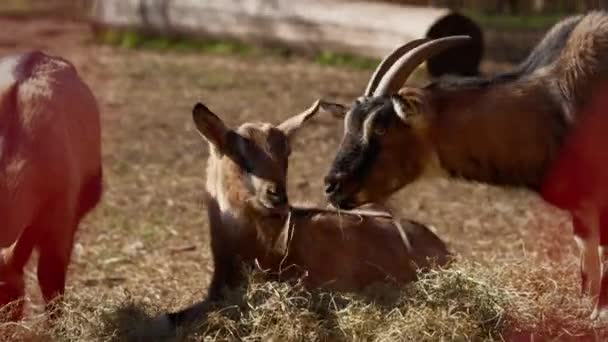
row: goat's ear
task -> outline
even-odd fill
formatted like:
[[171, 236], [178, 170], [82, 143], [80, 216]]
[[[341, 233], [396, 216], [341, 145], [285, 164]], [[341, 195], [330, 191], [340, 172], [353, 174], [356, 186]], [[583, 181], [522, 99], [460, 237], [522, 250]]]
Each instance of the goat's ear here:
[[194, 107], [192, 113], [194, 122], [198, 131], [209, 143], [213, 145], [221, 151], [225, 150], [226, 144], [226, 137], [229, 130], [220, 118], [212, 112], [203, 104], [199, 102]]
[[349, 109], [349, 108], [341, 104], [323, 101], [321, 101], [320, 104], [320, 109], [326, 112], [328, 112], [333, 116], [340, 119], [344, 118]]
[[291, 140], [292, 136], [297, 132], [302, 125], [316, 114], [321, 106], [322, 100], [317, 100], [314, 104], [304, 111], [284, 121], [276, 127], [280, 130]]
[[424, 90], [415, 88], [403, 88], [395, 95], [391, 96], [391, 101], [395, 112], [400, 119], [406, 123], [410, 123], [426, 111], [427, 111], [426, 95]]

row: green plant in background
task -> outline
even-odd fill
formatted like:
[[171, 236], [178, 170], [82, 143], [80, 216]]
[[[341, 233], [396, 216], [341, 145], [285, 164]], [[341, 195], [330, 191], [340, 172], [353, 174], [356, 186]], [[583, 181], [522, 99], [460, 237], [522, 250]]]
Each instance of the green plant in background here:
[[243, 55], [250, 54], [254, 49], [248, 45], [234, 41], [201, 40], [171, 37], [157, 36], [128, 30], [124, 31], [109, 29], [105, 29], [97, 34], [96, 40], [98, 43], [111, 45], [129, 49], [173, 50], [185, 52], [200, 52], [220, 54], [226, 54]]
[[[97, 34], [95, 39], [97, 43], [110, 45], [130, 49], [147, 49], [161, 51], [195, 52], [212, 54], [245, 56], [250, 55], [265, 55], [288, 58], [292, 55], [292, 51], [283, 47], [259, 47], [232, 40], [210, 40], [157, 36], [130, 30], [103, 29]], [[333, 66], [364, 70], [373, 70], [379, 61], [375, 59], [347, 54], [336, 53], [331, 51], [322, 51], [312, 56], [315, 62], [324, 66]]]
[[379, 61], [375, 59], [363, 57], [356, 56], [347, 54], [342, 54], [329, 51], [322, 51], [316, 56], [315, 61], [321, 65], [332, 66], [345, 66], [354, 68], [367, 70], [368, 69], [374, 69]]
[[565, 13], [530, 14], [489, 14], [478, 10], [465, 9], [461, 11], [486, 29], [503, 30], [544, 30], [550, 27], [569, 14]]
[[136, 48], [141, 46], [144, 40], [144, 37], [134, 32], [125, 32], [122, 36], [120, 40], [120, 46], [124, 48]]

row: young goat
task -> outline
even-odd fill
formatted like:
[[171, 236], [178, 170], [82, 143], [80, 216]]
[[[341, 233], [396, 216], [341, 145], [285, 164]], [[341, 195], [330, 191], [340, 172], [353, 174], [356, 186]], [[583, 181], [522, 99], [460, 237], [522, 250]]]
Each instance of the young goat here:
[[[67, 268], [70, 259], [75, 231], [82, 217], [97, 204], [100, 198], [102, 177], [100, 137], [100, 118], [95, 98], [70, 63], [62, 59], [48, 56], [40, 52], [32, 52], [21, 55], [0, 59], [0, 307], [24, 296], [23, 268], [35, 248], [39, 251], [38, 278], [44, 300], [48, 303], [64, 292]], [[22, 316], [23, 301], [19, 301], [9, 318], [18, 319]]]
[[[568, 18], [555, 25], [522, 64], [510, 72], [490, 78], [444, 79], [423, 88], [402, 87], [412, 71], [423, 61], [445, 50], [469, 41], [466, 37], [451, 37], [434, 40], [415, 40], [397, 49], [378, 66], [368, 85], [363, 97], [359, 98], [349, 110], [332, 106], [338, 114], [345, 114], [345, 134], [330, 171], [326, 178], [326, 193], [332, 203], [343, 208], [384, 199], [400, 188], [426, 175], [444, 175], [500, 185], [521, 186], [541, 192], [545, 177], [568, 135], [578, 124], [598, 85], [608, 80], [608, 15], [603, 12], [594, 12], [586, 15]], [[574, 233], [582, 247], [581, 262], [582, 291], [596, 294], [600, 276], [602, 285], [592, 318], [608, 313], [608, 263], [608, 255], [602, 255], [601, 275], [598, 259], [598, 238], [604, 250], [608, 245], [608, 223], [598, 223], [599, 217], [608, 215], [608, 203], [585, 203], [581, 201], [564, 206], [553, 199], [546, 199], [573, 214]]]
[[[207, 299], [218, 299], [223, 286], [238, 285], [243, 262], [258, 262], [261, 268], [277, 274], [280, 279], [291, 278], [304, 275], [303, 282], [308, 287], [322, 287], [334, 290], [355, 291], [373, 283], [389, 279], [399, 282], [415, 280], [417, 268], [429, 267], [432, 260], [442, 266], [448, 261], [449, 254], [443, 242], [428, 228], [412, 221], [397, 221], [387, 212], [368, 210], [349, 212], [291, 207], [286, 194], [286, 180], [290, 142], [297, 130], [323, 106], [318, 100], [312, 107], [276, 126], [264, 123], [245, 123], [235, 130], [228, 129], [221, 120], [202, 104], [197, 104], [193, 111], [194, 120], [199, 131], [209, 143], [210, 151], [207, 167], [206, 198], [211, 234], [211, 245], [215, 268]], [[167, 321], [173, 326], [199, 318], [205, 305], [204, 301], [177, 313], [169, 314]]]

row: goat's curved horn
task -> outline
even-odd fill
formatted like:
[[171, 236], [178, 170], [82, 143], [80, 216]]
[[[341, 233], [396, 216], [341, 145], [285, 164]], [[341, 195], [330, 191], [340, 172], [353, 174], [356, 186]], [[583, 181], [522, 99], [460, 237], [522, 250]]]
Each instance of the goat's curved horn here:
[[380, 81], [373, 94], [375, 96], [383, 96], [391, 92], [397, 91], [407, 80], [416, 67], [428, 59], [452, 47], [469, 42], [471, 37], [464, 35], [439, 38], [425, 43], [411, 50], [396, 61], [384, 75]]
[[382, 60], [376, 68], [370, 79], [365, 91], [364, 96], [371, 96], [374, 92], [378, 84], [384, 75], [395, 62], [402, 56], [411, 50], [431, 40], [426, 38], [419, 39], [413, 40], [399, 47], [394, 50]]

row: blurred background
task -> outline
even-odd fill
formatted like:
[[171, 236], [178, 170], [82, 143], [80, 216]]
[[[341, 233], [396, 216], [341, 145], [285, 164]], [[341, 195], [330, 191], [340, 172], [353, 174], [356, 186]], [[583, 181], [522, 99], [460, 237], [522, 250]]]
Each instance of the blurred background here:
[[[325, 51], [326, 59], [332, 52], [380, 58], [400, 42], [426, 35], [433, 37], [455, 34], [469, 34], [476, 40], [471, 46], [438, 57], [430, 62], [431, 74], [436, 75], [450, 71], [465, 74], [475, 73], [473, 65], [448, 67], [439, 64], [453, 64], [463, 53], [477, 58], [500, 63], [515, 63], [522, 60], [546, 30], [557, 21], [567, 15], [606, 8], [608, 1], [599, 0], [557, 1], [492, 0], [488, 1], [474, 0], [316, 0], [290, 1], [281, 0], [203, 1], [167, 1], [163, 0], [143, 1], [95, 0], [3, 0], [0, 6], [1, 14], [13, 16], [50, 16], [73, 20], [90, 20], [95, 30], [96, 38], [116, 43], [116, 31], [134, 31], [174, 38], [178, 36], [229, 39], [242, 42], [269, 45], [285, 49], [285, 53], [296, 51], [307, 53]], [[450, 19], [441, 21], [449, 14], [454, 14]]]
[[475, 10], [491, 14], [509, 14], [544, 13], [567, 13], [577, 11], [586, 11], [594, 9], [606, 8], [608, 1], [598, 0], [553, 0], [549, 1], [543, 0], [444, 0], [430, 0], [426, 1], [422, 0], [418, 1], [414, 0], [380, 0], [393, 3], [409, 5], [430, 6], [441, 7], [445, 6], [454, 9], [462, 9]]

